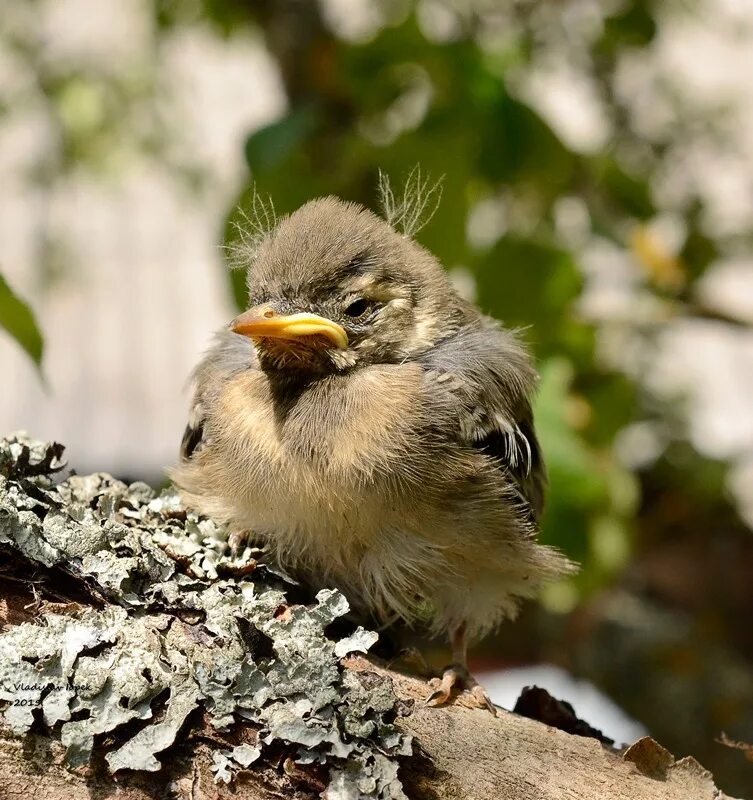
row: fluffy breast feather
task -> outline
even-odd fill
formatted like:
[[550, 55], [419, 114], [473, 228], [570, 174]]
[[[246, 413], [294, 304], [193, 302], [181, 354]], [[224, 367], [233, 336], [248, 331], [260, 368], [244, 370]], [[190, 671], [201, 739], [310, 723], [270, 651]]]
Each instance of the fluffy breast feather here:
[[[414, 620], [423, 599], [431, 603], [436, 629], [455, 624], [484, 598], [490, 609], [476, 616], [490, 626], [514, 608], [513, 595], [529, 595], [543, 575], [563, 571], [550, 551], [533, 543], [528, 525], [515, 508], [512, 488], [484, 454], [456, 442], [457, 409], [429, 397], [425, 369], [414, 362], [400, 365], [381, 365], [278, 393], [265, 372], [251, 369], [231, 375], [215, 387], [205, 406], [205, 444], [173, 471], [172, 477], [187, 495], [187, 502], [205, 513], [264, 539], [282, 565], [341, 588], [353, 603], [385, 619], [396, 616]], [[467, 619], [472, 636], [476, 622]]]
[[204, 422], [208, 445], [174, 471], [175, 481], [216, 511], [217, 497], [236, 507], [256, 528], [295, 529], [312, 537], [325, 528], [329, 535], [365, 539], [373, 535], [389, 504], [421, 478], [428, 465], [421, 465], [415, 451], [419, 438], [427, 435], [422, 402], [422, 369], [418, 365], [383, 366], [347, 376], [337, 376], [288, 392], [278, 400], [266, 374], [252, 369], [227, 380], [217, 394]]

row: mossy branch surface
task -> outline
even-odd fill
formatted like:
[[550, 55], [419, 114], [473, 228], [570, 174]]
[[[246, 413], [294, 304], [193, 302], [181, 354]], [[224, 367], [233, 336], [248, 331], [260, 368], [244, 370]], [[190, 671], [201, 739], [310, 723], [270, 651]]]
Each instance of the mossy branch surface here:
[[[158, 495], [144, 483], [125, 484], [104, 473], [53, 480], [62, 467], [62, 448], [16, 436], [0, 441], [0, 543], [34, 564], [65, 571], [103, 600], [99, 608], [76, 608], [45, 614], [42, 622], [13, 626], [0, 637], [0, 698], [8, 703], [3, 712], [4, 724], [21, 736], [40, 726], [59, 735], [71, 768], [89, 764], [95, 744], [111, 734], [113, 743], [104, 755], [109, 770], [160, 770], [160, 756], [173, 744], [194, 709], [201, 707], [216, 730], [226, 730], [242, 719], [253, 724], [252, 742], [213, 752], [216, 781], [230, 783], [238, 770], [252, 766], [274, 742], [294, 749], [294, 764], [327, 766], [329, 785], [346, 797], [403, 798], [396, 757], [411, 753], [411, 739], [392, 724], [398, 702], [388, 677], [363, 683], [356, 672], [344, 670], [339, 661], [350, 652], [368, 650], [378, 634], [359, 628], [341, 640], [328, 636], [327, 627], [349, 610], [347, 601], [337, 590], [320, 590], [311, 604], [289, 604], [286, 593], [294, 588], [283, 575], [256, 561], [250, 547], [238, 559], [228, 555], [226, 530], [184, 508], [171, 488]], [[124, 739], [117, 733], [133, 729], [133, 722], [141, 722], [136, 733]]]

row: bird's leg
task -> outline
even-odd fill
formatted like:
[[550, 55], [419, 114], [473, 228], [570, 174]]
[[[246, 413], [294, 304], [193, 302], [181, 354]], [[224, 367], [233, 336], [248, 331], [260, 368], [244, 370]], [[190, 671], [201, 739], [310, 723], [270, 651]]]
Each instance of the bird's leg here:
[[427, 704], [435, 706], [444, 705], [449, 701], [453, 689], [457, 687], [466, 689], [476, 705], [480, 708], [485, 708], [496, 714], [495, 708], [483, 686], [476, 681], [469, 671], [467, 665], [467, 647], [465, 625], [461, 625], [451, 634], [451, 639], [453, 662], [444, 669], [441, 679], [432, 679], [430, 684], [434, 690], [427, 699]]
[[249, 539], [249, 532], [246, 530], [241, 530], [233, 529], [229, 534], [227, 541], [232, 558], [237, 559], [242, 555]]

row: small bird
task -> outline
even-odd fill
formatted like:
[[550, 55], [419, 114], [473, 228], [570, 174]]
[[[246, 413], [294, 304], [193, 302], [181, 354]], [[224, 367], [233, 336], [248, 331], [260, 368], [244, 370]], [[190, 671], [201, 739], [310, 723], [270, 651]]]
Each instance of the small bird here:
[[563, 576], [575, 567], [561, 552], [536, 542], [547, 474], [534, 429], [531, 402], [538, 376], [521, 339], [458, 295], [437, 259], [399, 226], [357, 204], [326, 197], [309, 202], [290, 215], [258, 228], [240, 257], [247, 269], [250, 307], [222, 330], [194, 372], [195, 395], [178, 465], [170, 473], [189, 505], [263, 544], [281, 567], [342, 591], [354, 609], [384, 622], [426, 623], [433, 634], [449, 635], [454, 661], [433, 684], [427, 703], [447, 703], [454, 688], [466, 688], [475, 704], [493, 709], [487, 694], [467, 670], [467, 646], [516, 613], [519, 599], [532, 596], [542, 581]]

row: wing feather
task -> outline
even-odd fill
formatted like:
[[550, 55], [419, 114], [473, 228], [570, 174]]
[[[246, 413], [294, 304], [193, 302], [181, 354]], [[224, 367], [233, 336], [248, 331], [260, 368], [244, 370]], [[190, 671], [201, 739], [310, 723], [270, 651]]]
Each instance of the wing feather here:
[[428, 376], [433, 379], [437, 392], [445, 398], [449, 394], [457, 409], [459, 436], [468, 444], [493, 459], [518, 493], [531, 519], [537, 521], [543, 509], [546, 480], [546, 469], [534, 426], [531, 405], [537, 378], [530, 355], [514, 332], [505, 329], [489, 318], [483, 317], [477, 323], [464, 328], [429, 352], [423, 360]]
[[181, 441], [180, 452], [182, 460], [189, 460], [199, 453], [206, 443], [208, 435], [207, 416], [213, 397], [226, 379], [241, 370], [256, 368], [258, 364], [252, 342], [247, 338], [224, 329], [216, 334], [214, 341], [192, 374], [191, 381], [194, 386], [194, 394], [189, 414], [189, 419]]

